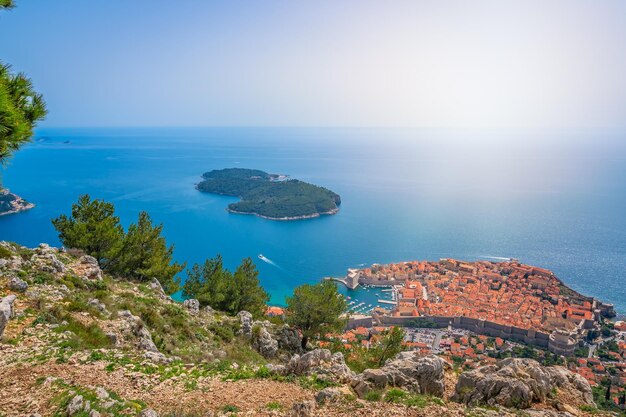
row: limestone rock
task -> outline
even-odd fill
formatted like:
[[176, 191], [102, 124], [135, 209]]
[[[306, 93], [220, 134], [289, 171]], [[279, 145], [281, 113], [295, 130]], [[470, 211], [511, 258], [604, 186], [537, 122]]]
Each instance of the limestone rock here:
[[544, 367], [534, 360], [517, 358], [509, 358], [501, 361], [494, 365], [485, 366], [464, 373], [460, 375], [455, 389], [454, 400], [468, 404], [477, 404], [500, 405], [507, 407], [528, 408], [535, 402], [545, 402], [554, 389], [564, 390], [577, 398], [579, 404], [593, 404], [593, 399], [589, 383], [581, 377], [561, 367]]
[[94, 257], [87, 255], [83, 255], [79, 260], [81, 270], [84, 278], [92, 280], [102, 280], [102, 271], [99, 266], [98, 261]]
[[93, 298], [88, 300], [88, 305], [89, 305], [95, 308], [99, 312], [107, 314], [108, 312], [106, 308], [106, 305], [98, 300], [98, 299]]
[[178, 359], [180, 358], [176, 357], [169, 357], [163, 354], [163, 353], [151, 351], [146, 351], [143, 356], [147, 359], [154, 363], [159, 364], [169, 364], [173, 362]]
[[124, 320], [127, 327], [138, 340], [137, 345], [138, 349], [154, 352], [158, 352], [158, 350], [152, 339], [150, 332], [139, 317], [135, 316], [128, 310], [119, 311], [119, 316]]
[[0, 300], [0, 338], [1, 338], [8, 322], [13, 316], [13, 307], [12, 309], [13, 304], [16, 299], [16, 295], [10, 295], [5, 297]]
[[297, 352], [301, 351], [301, 339], [300, 335], [296, 329], [286, 325], [276, 331], [276, 338], [280, 349], [286, 350], [292, 352]]
[[188, 299], [183, 301], [183, 306], [189, 310], [190, 314], [195, 315], [199, 313], [200, 308], [200, 304], [198, 300], [196, 299]]
[[160, 282], [157, 278], [152, 278], [152, 279], [149, 285], [151, 289], [155, 291], [157, 293], [158, 297], [164, 300], [171, 300], [171, 299], [165, 292]]
[[72, 416], [76, 414], [81, 411], [82, 411], [83, 407], [83, 399], [82, 395], [77, 395], [71, 399], [67, 407], [67, 412], [68, 416]]
[[17, 277], [12, 277], [9, 282], [9, 288], [14, 291], [21, 292], [25, 292], [28, 288], [29, 287], [27, 283], [21, 279]]
[[100, 387], [96, 387], [95, 389], [95, 393], [98, 399], [101, 400], [105, 400], [109, 398], [109, 393], [104, 388]]
[[51, 266], [54, 270], [54, 272], [63, 273], [67, 270], [64, 264], [60, 261], [58, 259], [54, 254], [49, 254], [48, 257]]
[[253, 325], [252, 314], [247, 311], [240, 311], [237, 315], [240, 321], [240, 327], [239, 334], [248, 337], [252, 337], [252, 327]]
[[278, 351], [278, 343], [267, 330], [266, 328], [261, 326], [257, 333], [253, 331], [253, 341], [252, 346], [263, 356], [267, 358], [271, 358], [275, 357]]
[[330, 402], [334, 402], [344, 397], [344, 393], [341, 389], [332, 387], [328, 387], [323, 389], [316, 394], [315, 398], [317, 403], [321, 405]]
[[291, 412], [291, 417], [311, 417], [315, 408], [316, 403], [313, 401], [304, 401], [302, 402], [298, 402], [293, 404]]
[[316, 375], [337, 382], [345, 383], [356, 377], [354, 372], [349, 369], [341, 352], [337, 352], [333, 354], [327, 349], [316, 349], [301, 355], [294, 355], [281, 371], [283, 374], [306, 375]]
[[159, 417], [158, 413], [154, 410], [149, 408], [142, 410], [140, 414], [140, 417]]
[[401, 352], [396, 358], [388, 362], [382, 367], [378, 369], [367, 369], [360, 375], [352, 380], [351, 384], [356, 393], [361, 397], [373, 388], [382, 389], [389, 386], [399, 387], [416, 393], [427, 394], [441, 397], [444, 393], [444, 374], [447, 362], [434, 355], [419, 358], [415, 352]]

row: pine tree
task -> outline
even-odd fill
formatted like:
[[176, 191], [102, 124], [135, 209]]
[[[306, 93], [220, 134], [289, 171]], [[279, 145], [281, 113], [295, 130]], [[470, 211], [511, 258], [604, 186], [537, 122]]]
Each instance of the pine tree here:
[[254, 263], [250, 258], [246, 258], [242, 262], [233, 275], [232, 296], [232, 305], [230, 311], [237, 312], [245, 310], [251, 313], [255, 317], [260, 317], [264, 315], [269, 300], [269, 296], [260, 285], [258, 277], [259, 274]]
[[345, 299], [338, 291], [335, 283], [325, 280], [318, 284], [314, 285], [305, 284], [295, 288], [293, 296], [287, 298], [286, 318], [288, 323], [297, 328], [302, 332], [303, 337], [301, 343], [302, 348], [305, 349], [309, 338], [323, 332], [330, 331], [340, 330], [346, 322], [339, 317], [348, 308]]
[[378, 367], [383, 366], [386, 361], [391, 358], [395, 357], [398, 353], [402, 351], [402, 344], [404, 340], [405, 334], [404, 330], [397, 325], [389, 330], [384, 334], [380, 344], [380, 351], [378, 363]]
[[212, 259], [206, 260], [202, 266], [196, 264], [188, 271], [186, 280], [183, 286], [183, 296], [198, 299], [201, 305], [208, 305], [218, 310], [233, 314], [243, 310], [249, 311], [254, 317], [259, 317], [264, 314], [269, 297], [259, 282], [256, 267], [250, 258], [244, 259], [237, 269], [234, 274], [223, 267], [222, 259], [219, 255]]
[[170, 294], [176, 292], [179, 288], [179, 280], [175, 277], [185, 266], [173, 261], [173, 246], [167, 246], [165, 239], [162, 235], [163, 225], [154, 226], [148, 213], [142, 211], [139, 215], [138, 222], [129, 226], [127, 233], [123, 240], [121, 249], [118, 256], [113, 265], [113, 270], [117, 275], [141, 281], [147, 281], [153, 278], [157, 278], [166, 292]]
[[62, 215], [52, 221], [55, 228], [59, 233], [59, 238], [64, 246], [71, 248], [80, 249], [97, 259], [103, 269], [108, 270], [118, 254], [121, 247], [124, 234], [119, 218], [115, 214], [115, 210], [113, 204], [100, 200], [91, 200], [90, 196], [86, 194], [79, 197], [78, 202], [72, 205], [71, 216]]
[[44, 118], [47, 112], [45, 103], [41, 95], [35, 92], [31, 82], [23, 73], [11, 74], [9, 65], [0, 63], [0, 164], [5, 164], [8, 158], [23, 145], [31, 139], [34, 127], [38, 121]]

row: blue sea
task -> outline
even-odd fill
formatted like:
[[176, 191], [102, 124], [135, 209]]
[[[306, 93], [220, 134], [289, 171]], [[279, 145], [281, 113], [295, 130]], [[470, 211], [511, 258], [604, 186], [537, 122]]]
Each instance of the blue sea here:
[[[90, 129], [39, 129], [33, 142], [18, 152], [3, 172], [3, 184], [37, 206], [21, 214], [0, 217], [0, 239], [33, 246], [41, 242], [60, 244], [49, 219], [70, 211], [71, 204], [83, 193], [114, 202], [124, 225], [134, 221], [142, 209], [163, 225], [167, 240], [175, 246], [175, 258], [190, 265], [221, 253], [227, 266], [234, 269], [243, 258], [252, 257], [259, 268], [262, 285], [271, 293], [272, 303], [280, 305], [298, 284], [316, 282], [325, 276], [343, 276], [348, 268], [380, 263], [449, 257], [468, 260], [512, 258], [551, 269], [573, 289], [615, 304], [619, 312], [626, 313], [626, 149], [624, 133], [584, 131], [313, 128], [160, 128]], [[341, 195], [342, 203], [339, 214], [303, 221], [282, 222], [228, 213], [225, 208], [234, 198], [199, 193], [194, 187], [204, 171], [230, 167], [255, 168], [283, 174], [329, 188]], [[356, 299], [375, 305], [376, 290], [361, 289], [345, 293]], [[261, 253], [272, 262], [257, 259]]]

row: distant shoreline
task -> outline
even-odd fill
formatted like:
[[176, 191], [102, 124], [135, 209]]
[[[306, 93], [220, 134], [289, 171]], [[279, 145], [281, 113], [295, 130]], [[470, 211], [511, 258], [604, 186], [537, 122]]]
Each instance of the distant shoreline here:
[[15, 214], [29, 210], [35, 207], [35, 204], [29, 202], [25, 200], [19, 196], [11, 192], [7, 189], [2, 189], [4, 190], [0, 190], [0, 207], [7, 205], [12, 208], [8, 209], [9, 210], [0, 208], [0, 216]]
[[253, 215], [262, 218], [270, 220], [285, 221], [298, 220], [318, 218], [324, 215], [332, 215], [338, 213], [339, 209], [338, 208], [324, 212], [316, 213], [308, 215], [297, 216], [289, 217], [272, 217], [263, 215], [253, 212], [249, 212], [237, 211], [230, 208], [226, 208], [226, 211], [235, 214]]

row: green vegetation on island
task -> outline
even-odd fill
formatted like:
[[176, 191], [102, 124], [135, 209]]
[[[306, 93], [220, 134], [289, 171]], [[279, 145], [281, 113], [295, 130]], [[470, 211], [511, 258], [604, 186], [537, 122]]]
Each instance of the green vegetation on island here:
[[291, 220], [316, 217], [325, 214], [332, 214], [336, 213], [341, 202], [339, 195], [325, 188], [294, 179], [286, 179], [274, 174], [269, 174], [263, 171], [250, 169], [230, 168], [231, 169], [214, 170], [203, 174], [204, 180], [197, 185], [197, 189], [203, 192], [240, 197], [241, 201], [229, 204], [228, 210], [234, 213], [253, 214], [269, 219], [280, 220]]

